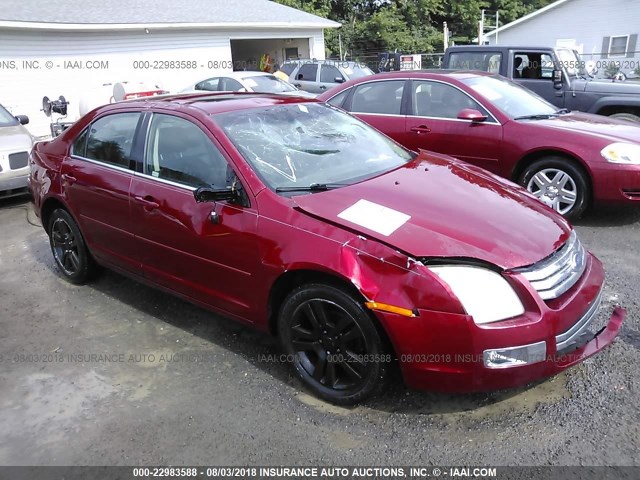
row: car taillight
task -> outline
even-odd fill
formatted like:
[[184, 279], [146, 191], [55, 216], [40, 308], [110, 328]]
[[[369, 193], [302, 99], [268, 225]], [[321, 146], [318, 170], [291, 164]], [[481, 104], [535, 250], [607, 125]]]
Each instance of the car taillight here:
[[147, 97], [169, 93], [168, 91], [160, 90], [155, 90], [153, 91], [136, 92], [126, 93], [124, 96], [124, 100], [128, 100], [133, 99]]

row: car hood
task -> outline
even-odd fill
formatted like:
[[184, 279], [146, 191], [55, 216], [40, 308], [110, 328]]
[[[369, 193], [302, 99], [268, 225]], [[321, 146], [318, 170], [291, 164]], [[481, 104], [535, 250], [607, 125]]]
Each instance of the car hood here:
[[[640, 94], [640, 83], [629, 81], [615, 81], [608, 79], [594, 79], [584, 81], [584, 91], [596, 93], [609, 93], [617, 95], [623, 94]], [[577, 88], [579, 90], [583, 89]]]
[[23, 151], [31, 149], [33, 142], [33, 138], [25, 128], [21, 125], [14, 125], [16, 126], [4, 127], [0, 127], [0, 151], [10, 152], [19, 151]]
[[572, 133], [579, 132], [585, 134], [595, 135], [607, 140], [640, 143], [640, 124], [599, 115], [576, 112], [562, 115], [548, 119], [527, 121], [533, 125], [549, 127], [557, 129], [567, 130]]
[[320, 193], [297, 196], [293, 199], [299, 209], [312, 215], [381, 241], [414, 257], [442, 257], [478, 259], [506, 269], [530, 265], [548, 256], [565, 242], [571, 229], [564, 219], [522, 189], [483, 170], [442, 155], [422, 152], [418, 158], [402, 167], [361, 183]]

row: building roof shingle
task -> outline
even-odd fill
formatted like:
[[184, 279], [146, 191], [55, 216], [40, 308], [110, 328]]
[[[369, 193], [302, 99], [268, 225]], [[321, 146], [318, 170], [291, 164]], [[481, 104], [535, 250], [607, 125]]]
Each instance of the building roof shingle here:
[[3, 0], [0, 12], [0, 23], [15, 22], [56, 24], [123, 25], [146, 25], [169, 24], [210, 25], [249, 26], [253, 25], [268, 26], [272, 24], [279, 26], [299, 26], [323, 28], [340, 26], [336, 22], [267, 0], [108, 0], [104, 1], [66, 0], [59, 2], [46, 2], [42, 0]]

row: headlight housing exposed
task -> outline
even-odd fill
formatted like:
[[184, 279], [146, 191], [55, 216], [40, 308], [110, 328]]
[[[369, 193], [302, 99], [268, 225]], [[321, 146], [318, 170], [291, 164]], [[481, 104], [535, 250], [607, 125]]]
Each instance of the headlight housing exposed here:
[[444, 266], [429, 266], [429, 270], [435, 274], [448, 285], [461, 303], [468, 315], [472, 316], [476, 324], [486, 324], [511, 318], [523, 314], [525, 310], [518, 296], [503, 276], [496, 272], [479, 267], [460, 265], [448, 265]]
[[623, 164], [640, 165], [640, 145], [625, 143], [612, 143], [601, 150], [601, 154], [609, 163]]

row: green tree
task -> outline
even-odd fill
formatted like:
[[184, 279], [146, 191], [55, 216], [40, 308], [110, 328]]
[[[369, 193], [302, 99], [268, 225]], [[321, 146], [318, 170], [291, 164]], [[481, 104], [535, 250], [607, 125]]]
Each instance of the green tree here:
[[344, 51], [350, 53], [352, 57], [363, 54], [372, 54], [383, 51], [400, 51], [414, 53], [420, 53], [443, 50], [442, 37], [443, 22], [447, 22], [452, 34], [468, 43], [476, 36], [482, 9], [500, 12], [500, 24], [505, 24], [548, 4], [554, 0], [310, 0], [275, 0], [279, 3], [339, 22], [343, 26], [338, 29], [326, 29], [325, 40], [328, 55], [337, 56], [340, 42]]

